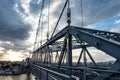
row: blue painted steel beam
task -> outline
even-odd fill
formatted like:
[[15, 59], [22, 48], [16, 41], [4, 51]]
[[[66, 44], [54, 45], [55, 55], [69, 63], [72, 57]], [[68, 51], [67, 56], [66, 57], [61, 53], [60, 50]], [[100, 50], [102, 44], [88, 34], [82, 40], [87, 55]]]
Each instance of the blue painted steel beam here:
[[88, 32], [92, 34], [104, 37], [108, 39], [112, 39], [116, 41], [120, 42], [120, 33], [112, 32], [105, 31], [92, 29], [84, 28], [73, 26], [71, 27], [74, 27], [76, 29]]
[[[72, 35], [69, 34], [67, 40], [67, 65], [68, 67], [72, 67]], [[70, 69], [69, 68], [67, 73], [70, 77], [72, 74], [72, 70]]]
[[110, 55], [115, 58], [120, 59], [120, 42], [118, 42], [111, 40], [105, 38], [97, 35], [94, 35], [86, 31], [84, 31], [80, 29], [75, 29], [75, 28], [71, 26], [71, 28], [69, 30], [70, 34], [76, 36], [78, 37], [76, 38], [78, 38], [83, 41], [84, 41], [93, 46], [99, 49], [100, 50], [104, 51], [105, 52], [109, 55]]
[[63, 58], [63, 57], [65, 53], [66, 48], [67, 44], [66, 46], [67, 42], [67, 39], [65, 37], [64, 41], [63, 46], [61, 50], [60, 57], [59, 56], [58, 66], [62, 66], [61, 65]]
[[58, 33], [49, 40], [36, 50], [32, 53], [35, 53], [41, 49], [47, 46], [48, 45], [49, 45], [61, 38], [66, 35], [66, 33], [68, 29], [68, 27], [66, 27]]
[[[36, 50], [34, 52], [35, 54], [41, 52], [39, 51], [43, 51], [41, 53], [44, 53], [43, 49], [44, 50], [48, 45], [52, 45], [54, 42], [63, 37], [67, 34], [69, 33], [71, 36], [75, 36], [76, 39], [77, 37], [77, 41], [83, 41], [87, 43], [87, 47], [88, 45], [93, 46], [105, 52], [109, 55], [110, 55], [115, 58], [119, 60], [120, 58], [120, 34], [118, 33], [109, 32], [97, 30], [83, 28], [79, 28], [74, 26], [69, 26], [71, 27], [67, 27], [65, 28], [53, 37], [47, 42], [40, 47]], [[72, 67], [72, 57], [71, 55], [72, 49], [76, 48], [80, 48], [84, 46], [85, 45], [78, 45], [80, 46], [75, 45], [75, 47], [70, 46], [72, 45], [72, 39], [70, 38], [73, 38], [69, 36], [67, 40], [68, 60], [67, 58], [68, 62], [68, 66], [71, 67]], [[110, 71], [114, 70], [114, 66], [116, 68], [115, 71], [118, 72], [116, 71], [120, 70], [118, 65], [120, 64], [118, 61], [117, 64], [116, 64], [112, 67], [111, 67]], [[62, 48], [58, 48], [55, 50], [51, 50], [54, 48], [52, 47], [50, 51], [55, 52], [53, 51], [58, 51]], [[107, 74], [105, 75], [109, 77], [112, 74], [107, 73]], [[70, 74], [71, 76], [71, 73], [67, 73]], [[103, 74], [105, 74], [104, 71]], [[98, 80], [98, 78], [95, 79]], [[103, 80], [103, 78], [101, 79]], [[61, 43], [62, 45], [62, 42]]]

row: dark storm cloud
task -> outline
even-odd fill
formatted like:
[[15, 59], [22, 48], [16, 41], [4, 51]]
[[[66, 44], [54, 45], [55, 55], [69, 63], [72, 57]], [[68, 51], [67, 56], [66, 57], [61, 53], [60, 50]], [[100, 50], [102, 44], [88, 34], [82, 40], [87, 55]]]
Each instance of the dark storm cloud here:
[[23, 41], [19, 42], [21, 41], [17, 41], [15, 42], [11, 42], [13, 43], [9, 44], [6, 42], [0, 44], [0, 47], [5, 48], [3, 49], [7, 50], [20, 51], [20, 50], [24, 51], [25, 50], [26, 51], [28, 47], [32, 46], [30, 45], [25, 44]]
[[[120, 0], [82, 0], [83, 2], [83, 12], [84, 24], [85, 26], [91, 24], [97, 23], [97, 22], [112, 18], [117, 16], [120, 15]], [[72, 19], [72, 21], [71, 19], [73, 25], [79, 25], [80, 27], [81, 23], [81, 0], [70, 0], [71, 2], [71, 6], [72, 16], [71, 14]], [[65, 1], [62, 1], [60, 5], [59, 6], [53, 14], [57, 17], [58, 17], [58, 15], [63, 7], [63, 5]], [[63, 20], [65, 21], [64, 18]]]
[[[118, 16], [120, 13], [120, 0], [83, 0], [83, 11], [84, 23], [87, 24], [93, 24], [100, 21], [112, 18]], [[74, 6], [73, 9], [73, 14], [76, 16], [73, 16], [73, 21], [75, 20], [76, 22], [77, 18], [79, 21], [81, 17], [80, 14], [80, 9], [81, 11], [80, 6], [81, 8], [80, 3], [81, 3], [80, 0], [76, 0], [78, 1], [74, 1], [75, 8]], [[79, 20], [78, 18], [79, 16]]]
[[[29, 15], [25, 13], [25, 9], [22, 6], [20, 0], [0, 0], [0, 41], [2, 41], [5, 43], [1, 44], [0, 43], [0, 47], [2, 47], [6, 49], [4, 50], [9, 50], [10, 49], [18, 51], [21, 50], [25, 50], [31, 45], [27, 45], [25, 42], [26, 38], [27, 40], [29, 36], [29, 33], [31, 30], [30, 24], [24, 22], [24, 18], [18, 13], [15, 11], [14, 7], [17, 2], [18, 6], [17, 9], [23, 14], [26, 16], [28, 16]], [[84, 25], [86, 25], [93, 24], [98, 22], [104, 20], [115, 17], [119, 15], [120, 15], [120, 0], [83, 0], [83, 7]], [[81, 25], [80, 7], [80, 0], [70, 0], [71, 2], [71, 6], [72, 16], [71, 14], [72, 19], [72, 21], [71, 19], [73, 25]], [[38, 4], [38, 0], [31, 0], [29, 4], [29, 8], [30, 14], [32, 14], [37, 15], [40, 11], [41, 3]], [[50, 13], [58, 18], [63, 7], [65, 0], [61, 0], [61, 4], [57, 7], [56, 8], [54, 12], [52, 13]], [[66, 12], [64, 12], [63, 18], [60, 20], [66, 22]], [[9, 46], [6, 42], [8, 41], [15, 45], [13, 45], [9, 44]], [[57, 0], [51, 0], [51, 4], [55, 1], [59, 1]], [[44, 2], [46, 3], [45, 8], [46, 6], [47, 8], [48, 2]], [[52, 8], [51, 11], [53, 10]], [[62, 25], [62, 22], [61, 23]]]
[[40, 3], [42, 2], [38, 3], [38, 0], [31, 0], [30, 5], [30, 12], [34, 14], [35, 15], [37, 15], [40, 11], [41, 4]]
[[[40, 0], [38, 3], [38, 0], [31, 0], [29, 5], [30, 9], [30, 12], [34, 14], [34, 15], [38, 15], [40, 12], [41, 7], [42, 3], [42, 0]], [[44, 0], [44, 9], [47, 8], [48, 8], [48, 6], [49, 0]], [[50, 3], [52, 4], [54, 1], [55, 0], [51, 0]], [[63, 2], [64, 2], [64, 1], [63, 0]]]
[[[17, 2], [18, 9], [22, 14], [23, 12], [25, 16], [25, 10], [22, 6], [20, 2]], [[27, 16], [27, 15], [26, 14], [26, 16]]]
[[[15, 13], [14, 7], [15, 3], [18, 3], [18, 9], [23, 13], [25, 12], [23, 7], [21, 5], [20, 1], [14, 0], [0, 0], [0, 40], [4, 41], [23, 40], [27, 39], [29, 37], [29, 33], [30, 29], [31, 29], [29, 24], [24, 23], [24, 19], [16, 12]], [[83, 0], [83, 1], [84, 23], [87, 24], [92, 24], [96, 22], [110, 18], [111, 18], [120, 14], [120, 1], [118, 0]], [[71, 5], [75, 5], [72, 8], [72, 14], [75, 16], [72, 16], [72, 23], [75, 24], [79, 24], [80, 26], [80, 9], [80, 5], [81, 1], [79, 0], [71, 0]], [[41, 7], [40, 2], [38, 5], [38, 0], [31, 0], [30, 5], [30, 12], [34, 14], [38, 14], [39, 13], [40, 5]], [[53, 15], [57, 16], [61, 13], [59, 12], [61, 11], [65, 1], [63, 1], [60, 3], [62, 4], [57, 7], [56, 6], [56, 11], [54, 11]], [[61, 20], [66, 21], [65, 18], [65, 17]], [[53, 1], [54, 3], [54, 0], [51, 0], [51, 5]], [[46, 4], [48, 3], [46, 2], [45, 2]]]
[[11, 41], [20, 40], [24, 40], [28, 38], [30, 29], [31, 29], [30, 25], [25, 23], [24, 22], [23, 18], [16, 12], [15, 13], [14, 7], [14, 3], [13, 5], [14, 1], [15, 0], [8, 1], [10, 0], [1, 0], [0, 3], [1, 4], [0, 7], [0, 40], [5, 41]]
[[[18, 8], [20, 12], [21, 10], [21, 13], [24, 13], [24, 7], [23, 9], [19, 1], [15, 0], [0, 0], [0, 41], [4, 42], [0, 44], [0, 47], [2, 47], [6, 50], [9, 50], [10, 49], [15, 51], [24, 50], [28, 48], [29, 46], [30, 45], [26, 45], [25, 40], [28, 39], [29, 35], [29, 33], [31, 30], [32, 29], [30, 25], [24, 21], [24, 19], [20, 14], [15, 11], [14, 7], [17, 2], [18, 4]], [[7, 44], [6, 42], [11, 42], [11, 44]]]

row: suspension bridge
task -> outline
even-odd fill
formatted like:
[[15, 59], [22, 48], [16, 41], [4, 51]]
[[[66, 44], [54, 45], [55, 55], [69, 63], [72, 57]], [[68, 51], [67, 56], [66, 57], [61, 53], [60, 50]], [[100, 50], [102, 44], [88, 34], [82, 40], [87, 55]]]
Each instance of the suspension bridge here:
[[[71, 23], [71, 14], [70, 1], [68, 0], [66, 0], [57, 22], [51, 35], [51, 37], [49, 37], [49, 26], [50, 4], [50, 0], [48, 0], [48, 26], [47, 39], [45, 43], [44, 44], [41, 39], [40, 43], [38, 43], [37, 42], [38, 38], [39, 26], [42, 27], [42, 12], [44, 7], [45, 1], [45, 0], [42, 1], [41, 9], [36, 37], [33, 51], [32, 56], [32, 57], [29, 61], [29, 66], [31, 71], [35, 76], [37, 80], [82, 80], [120, 80], [120, 34], [118, 33], [106, 31], [92, 29], [84, 28], [83, 25], [83, 20], [84, 22], [83, 15], [82, 0], [81, 1], [81, 15], [82, 27], [78, 26], [72, 26]], [[102, 68], [97, 64], [95, 59], [92, 56], [88, 49], [89, 47], [93, 47], [104, 52], [108, 55], [109, 55], [115, 58], [117, 60], [108, 68]], [[56, 29], [58, 26], [60, 20], [65, 10], [67, 10], [67, 24], [65, 28], [55, 34], [54, 34]], [[80, 53], [79, 57], [76, 63], [73, 60], [74, 49], [75, 50], [77, 49], [81, 50]], [[87, 60], [86, 56], [88, 56], [92, 62], [92, 66], [89, 66]], [[81, 62], [80, 63], [82, 56], [83, 58], [83, 62]], [[40, 44], [40, 46], [36, 46], [39, 45]]]

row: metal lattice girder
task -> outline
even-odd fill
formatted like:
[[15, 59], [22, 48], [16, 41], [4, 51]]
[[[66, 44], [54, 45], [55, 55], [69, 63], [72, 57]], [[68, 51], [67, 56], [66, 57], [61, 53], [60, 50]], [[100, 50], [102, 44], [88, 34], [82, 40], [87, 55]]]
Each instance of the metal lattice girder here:
[[[61, 47], [63, 45], [63, 41], [57, 41], [59, 39], [63, 37], [67, 34], [68, 31], [67, 31], [69, 29], [69, 27], [64, 28], [62, 31], [59, 32], [58, 34], [55, 35], [55, 36], [48, 41], [50, 40], [37, 49], [37, 50], [34, 51], [33, 53], [39, 52], [38, 51], [42, 50], [42, 53], [44, 53], [44, 47], [46, 47], [46, 46], [51, 45], [49, 46], [49, 50], [53, 52], [56, 52], [56, 51], [61, 51], [62, 48]], [[72, 43], [73, 45], [72, 45], [72, 49], [77, 49], [82, 47], [82, 45], [79, 45], [78, 41], [75, 40], [72, 40]], [[90, 47], [90, 45], [85, 44], [87, 47]], [[57, 42], [56, 41], [57, 41]]]
[[65, 37], [62, 49], [60, 55], [58, 63], [58, 66], [60, 66], [62, 61], [63, 57], [64, 54], [66, 49], [67, 39]]
[[32, 53], [35, 53], [39, 51], [39, 50], [47, 46], [48, 45], [49, 45], [61, 38], [66, 35], [66, 33], [68, 29], [68, 27], [66, 27], [62, 30], [49, 40], [36, 50]]
[[80, 55], [77, 62], [76, 66], [78, 66], [80, 62], [83, 52], [83, 48], [80, 53]]
[[96, 35], [107, 38], [108, 39], [114, 40], [120, 42], [120, 33], [111, 32], [98, 30], [90, 29], [78, 27], [72, 26], [73, 27], [76, 29], [88, 32], [94, 35]]
[[115, 41], [107, 39], [107, 38], [101, 36], [95, 35], [91, 33], [88, 31], [90, 29], [85, 30], [87, 31], [80, 29], [76, 29], [76, 27], [71, 26], [69, 29], [70, 34], [73, 35], [81, 40], [86, 42], [91, 45], [99, 49], [100, 50], [104, 51], [105, 52], [109, 55], [113, 56], [115, 58], [120, 59], [120, 42]]
[[[62, 47], [50, 47], [49, 51], [50, 49], [50, 53], [51, 52], [61, 51]], [[83, 46], [83, 45], [76, 45], [71, 48], [73, 49], [79, 49], [83, 47]], [[43, 50], [45, 49], [40, 49], [42, 50], [42, 53], [46, 52]], [[90, 47], [90, 45], [84, 45], [85, 46], [88, 47]]]
[[[54, 45], [54, 42], [51, 46], [50, 44], [50, 51], [54, 52], [59, 51], [61, 51], [62, 47], [64, 43], [62, 40], [61, 43], [57, 43], [59, 44], [55, 43]], [[72, 45], [73, 43], [72, 48], [73, 49], [77, 49], [82, 48], [83, 45], [79, 45], [81, 44], [76, 41], [72, 40]], [[89, 47], [91, 46], [86, 44], [83, 46]]]
[[[80, 28], [78, 28], [73, 26], [70, 27], [66, 27], [61, 31], [58, 33], [52, 38], [47, 42], [44, 44], [39, 48], [35, 51], [34, 52], [34, 53], [37, 52], [42, 49], [46, 46], [51, 44], [64, 36], [66, 36], [64, 35], [68, 32], [81, 40], [86, 42], [91, 45], [94, 46], [99, 49], [114, 57], [118, 59], [120, 58], [119, 51], [120, 53], [120, 42], [118, 42], [119, 38], [119, 37], [115, 39], [117, 40], [109, 39], [106, 37], [100, 36], [102, 35], [96, 35], [92, 33], [97, 32], [95, 33], [99, 32], [97, 33], [104, 32], [107, 34], [107, 33], [108, 32], [103, 31], [90, 29]], [[120, 36], [120, 35], [119, 33], [115, 33], [109, 32], [108, 33], [108, 34], [112, 34]]]

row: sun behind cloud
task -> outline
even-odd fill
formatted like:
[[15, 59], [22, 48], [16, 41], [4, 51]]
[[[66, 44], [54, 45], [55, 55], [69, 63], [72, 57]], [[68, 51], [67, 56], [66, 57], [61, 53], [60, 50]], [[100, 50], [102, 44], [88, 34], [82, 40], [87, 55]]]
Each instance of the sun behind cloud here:
[[[5, 58], [8, 62], [9, 60], [12, 61], [21, 61], [25, 58], [22, 57], [22, 53], [20, 52], [18, 52], [10, 50], [6, 52], [8, 53], [5, 55]], [[26, 57], [27, 57], [27, 56], [26, 55]]]

